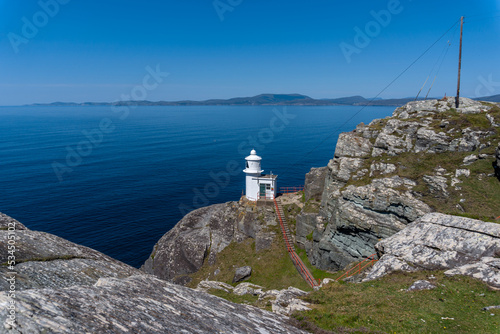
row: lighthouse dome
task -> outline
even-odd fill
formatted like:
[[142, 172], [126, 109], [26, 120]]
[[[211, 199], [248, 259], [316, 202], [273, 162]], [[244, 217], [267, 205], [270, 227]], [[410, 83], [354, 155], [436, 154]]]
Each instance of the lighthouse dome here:
[[253, 149], [252, 149], [249, 156], [246, 157], [245, 160], [250, 161], [259, 161], [263, 159], [255, 153], [257, 152]]
[[250, 155], [245, 158], [246, 162], [246, 167], [244, 171], [244, 172], [248, 174], [256, 174], [260, 175], [263, 171], [261, 168], [261, 162], [262, 158], [260, 156], [256, 155], [256, 151], [254, 150], [255, 149], [251, 150]]

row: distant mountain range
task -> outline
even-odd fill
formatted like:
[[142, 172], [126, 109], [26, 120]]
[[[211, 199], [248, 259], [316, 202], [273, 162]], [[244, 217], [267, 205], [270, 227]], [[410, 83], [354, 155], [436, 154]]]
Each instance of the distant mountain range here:
[[[379, 98], [367, 99], [361, 96], [354, 96], [331, 99], [314, 99], [308, 96], [299, 94], [261, 94], [253, 97], [240, 97], [228, 99], [213, 99], [202, 101], [194, 101], [190, 100], [178, 101], [159, 101], [155, 102], [149, 101], [134, 101], [104, 102], [87, 102], [81, 103], [61, 102], [57, 102], [45, 104], [31, 104], [34, 106], [109, 106], [114, 105], [159, 106], [218, 106], [225, 105], [229, 106], [246, 105], [288, 105], [311, 106], [348, 105], [362, 106], [366, 105], [379, 106], [400, 106], [414, 100], [414, 98], [384, 99]], [[500, 102], [500, 94], [486, 97], [475, 98], [475, 100], [494, 102]]]

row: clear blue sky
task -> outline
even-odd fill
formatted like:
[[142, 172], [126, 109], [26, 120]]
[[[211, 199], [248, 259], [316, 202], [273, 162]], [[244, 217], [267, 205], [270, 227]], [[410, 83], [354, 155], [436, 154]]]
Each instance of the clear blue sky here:
[[[222, 98], [255, 95], [261, 93], [301, 93], [316, 98], [326, 98], [359, 95], [371, 98], [378, 93], [463, 15], [465, 16], [462, 86], [462, 96], [500, 94], [500, 0], [461, 1], [399, 0], [380, 0], [341, 1], [221, 0], [217, 3], [225, 12], [218, 14], [213, 0], [181, 1], [159, 0], [140, 1], [122, 0], [60, 0], [59, 9], [49, 5], [52, 16], [43, 13], [38, 1], [25, 0], [21, 1], [0, 0], [0, 105], [16, 105], [39, 102], [68, 101], [115, 101], [141, 83], [146, 73], [146, 65], [171, 73], [157, 88], [148, 92], [147, 100], [168, 100]], [[415, 96], [455, 33], [454, 38], [435, 83], [431, 96], [455, 95], [458, 51], [458, 31], [454, 29], [381, 96], [385, 98]], [[380, 24], [370, 12], [387, 11], [390, 6], [394, 12]], [[355, 45], [356, 27], [364, 33], [370, 28], [369, 45], [362, 39]], [[348, 62], [342, 50], [341, 45], [350, 45], [357, 48]], [[39, 24], [36, 33], [24, 27], [26, 22]], [[435, 67], [426, 88], [434, 78]], [[41, 0], [48, 4], [57, 0]]]

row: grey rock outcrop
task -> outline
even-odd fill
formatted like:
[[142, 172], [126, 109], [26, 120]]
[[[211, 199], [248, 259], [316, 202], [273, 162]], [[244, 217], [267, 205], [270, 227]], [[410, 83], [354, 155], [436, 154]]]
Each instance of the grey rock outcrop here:
[[473, 277], [479, 279], [483, 281], [489, 285], [497, 289], [500, 289], [500, 258], [487, 257], [483, 257], [478, 261], [471, 263], [466, 264], [452, 269], [445, 271], [445, 274], [449, 276], [458, 275], [464, 275]]
[[94, 286], [77, 286], [55, 290], [49, 289], [26, 290], [18, 293], [16, 304], [17, 309], [14, 327], [7, 322], [8, 314], [5, 306], [8, 301], [6, 292], [0, 293], [0, 322], [2, 326], [0, 332], [9, 333], [165, 333], [306, 333], [286, 323], [288, 318], [250, 306], [232, 303], [220, 298], [167, 282], [148, 275], [137, 275], [122, 279], [108, 278], [99, 280]]
[[196, 290], [206, 292], [212, 289], [217, 290], [221, 290], [225, 292], [229, 292], [233, 291], [234, 287], [228, 284], [223, 282], [215, 281], [203, 280], [197, 285]]
[[423, 180], [427, 185], [431, 194], [432, 194], [436, 197], [448, 197], [449, 195], [448, 190], [447, 192], [448, 184], [447, 185], [448, 180], [447, 177], [439, 176], [424, 175]]
[[[149, 275], [87, 247], [81, 246], [47, 233], [32, 231], [17, 221], [0, 213], [0, 248], [1, 272], [4, 276], [1, 281], [0, 304], [0, 333], [193, 333], [305, 333], [288, 324], [286, 317], [249, 306], [236, 304], [214, 296], [170, 283]], [[8, 251], [8, 240], [15, 240], [17, 262], [13, 269], [7, 267]], [[234, 287], [219, 282], [211, 285], [206, 282], [205, 289], [218, 288], [230, 292]], [[8, 312], [13, 300], [15, 309], [15, 318]], [[13, 282], [14, 290], [8, 285]]]
[[385, 238], [399, 231], [409, 223], [431, 211], [429, 207], [414, 196], [411, 190], [416, 185], [413, 181], [395, 176], [387, 178], [375, 179], [367, 186], [349, 186], [324, 200], [323, 214], [329, 222], [324, 231], [316, 229], [313, 234], [313, 241], [312, 250], [308, 255], [312, 264], [322, 269], [339, 269], [358, 259], [367, 257], [375, 252], [374, 246], [380, 239]]
[[14, 230], [26, 230], [27, 228], [21, 223], [15, 219], [7, 215], [0, 212], [0, 230], [9, 230], [7, 229]]
[[273, 209], [266, 207], [256, 207], [248, 206], [238, 202], [229, 202], [221, 204], [217, 204], [195, 210], [186, 215], [179, 223], [162, 237], [154, 247], [153, 252], [140, 269], [145, 272], [179, 284], [189, 283], [188, 275], [199, 270], [205, 261], [212, 265], [216, 262], [217, 254], [223, 250], [232, 242], [239, 242], [253, 237], [256, 241], [256, 251], [270, 246], [276, 234], [267, 230], [266, 225], [276, 224]]
[[[397, 108], [393, 116], [402, 119], [421, 117], [425, 117], [436, 112], [443, 112], [455, 107], [455, 97], [448, 97], [440, 100], [428, 100], [409, 102], [404, 106]], [[459, 100], [459, 108], [456, 112], [467, 114], [473, 114], [487, 111], [491, 109], [491, 106], [484, 105], [480, 102], [466, 98], [461, 97]]]
[[367, 274], [364, 281], [376, 279], [396, 270], [409, 271], [414, 271], [422, 269], [429, 270], [449, 270], [445, 273], [450, 275], [457, 274], [469, 275], [482, 280], [494, 287], [500, 288], [500, 225], [467, 218], [436, 213], [430, 213], [410, 224], [401, 231], [386, 239], [379, 242], [376, 246], [380, 259]]
[[436, 285], [433, 284], [428, 281], [424, 280], [417, 280], [406, 290], [409, 291], [415, 291], [428, 290], [436, 288]]
[[[434, 210], [422, 201], [422, 193], [416, 192], [417, 180], [397, 176], [405, 169], [404, 162], [388, 163], [384, 161], [384, 157], [393, 157], [403, 154], [436, 154], [446, 152], [470, 152], [487, 147], [492, 144], [487, 140], [495, 133], [490, 129], [466, 128], [458, 126], [452, 119], [457, 113], [468, 114], [484, 113], [492, 108], [488, 105], [465, 98], [460, 98], [460, 108], [454, 112], [454, 98], [450, 97], [440, 100], [431, 100], [411, 102], [395, 110], [392, 117], [372, 121], [369, 125], [359, 124], [354, 131], [339, 135], [333, 159], [328, 163], [319, 216], [325, 224], [315, 224], [316, 218], [302, 214], [297, 217], [297, 241], [305, 246], [310, 262], [321, 269], [336, 270], [344, 267], [348, 264], [374, 254], [376, 242], [395, 234], [411, 222]], [[449, 198], [451, 185], [455, 191], [461, 189], [458, 185], [462, 180], [440, 167], [421, 178], [418, 184], [426, 186], [426, 192], [437, 198]], [[312, 231], [312, 240], [307, 240], [306, 236], [310, 236]]]
[[327, 172], [327, 167], [322, 167], [318, 168], [311, 168], [310, 172], [306, 174], [305, 178], [304, 193], [306, 202], [307, 201], [313, 198], [314, 199], [320, 200], [323, 192], [324, 188], [325, 177]]
[[[75, 285], [93, 285], [100, 278], [107, 277], [124, 278], [141, 272], [137, 269], [123, 263], [92, 249], [82, 246], [48, 233], [30, 230], [14, 219], [2, 214], [0, 220], [2, 225], [11, 223], [16, 225], [16, 231], [11, 231], [4, 229], [0, 230], [0, 263], [5, 264], [0, 267], [0, 290], [8, 290], [8, 284], [6, 279], [12, 271], [16, 272], [16, 290], [20, 291], [25, 289], [69, 287]], [[8, 245], [9, 235], [15, 235], [15, 258], [16, 264], [13, 271], [7, 268], [8, 259]]]
[[249, 266], [243, 266], [245, 267], [240, 267], [235, 270], [235, 274], [232, 281], [233, 283], [240, 282], [250, 277], [252, 272], [252, 268]]
[[276, 299], [271, 302], [273, 312], [285, 315], [289, 315], [296, 311], [305, 311], [310, 310], [310, 304], [299, 298], [308, 294], [307, 293], [299, 289], [292, 287], [287, 288], [289, 289], [282, 290], [277, 294]]
[[289, 315], [296, 311], [301, 311], [310, 310], [310, 304], [300, 298], [308, 294], [307, 292], [293, 287], [281, 290], [266, 290], [261, 286], [246, 282], [238, 284], [234, 289], [226, 284], [221, 282], [211, 281], [203, 281], [198, 284], [197, 290], [206, 291], [210, 289], [222, 290], [226, 292], [231, 292], [236, 295], [240, 296], [245, 295], [249, 295], [258, 296], [259, 300], [266, 300], [270, 302], [273, 312], [284, 315]]
[[261, 286], [246, 282], [238, 284], [235, 288], [234, 287], [233, 293], [239, 296], [251, 294], [250, 295], [260, 296], [263, 292], [264, 288]]

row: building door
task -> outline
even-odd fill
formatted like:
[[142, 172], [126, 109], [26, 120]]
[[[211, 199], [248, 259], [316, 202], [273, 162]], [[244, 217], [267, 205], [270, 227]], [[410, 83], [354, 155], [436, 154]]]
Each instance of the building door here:
[[266, 184], [260, 184], [260, 198], [266, 198]]

